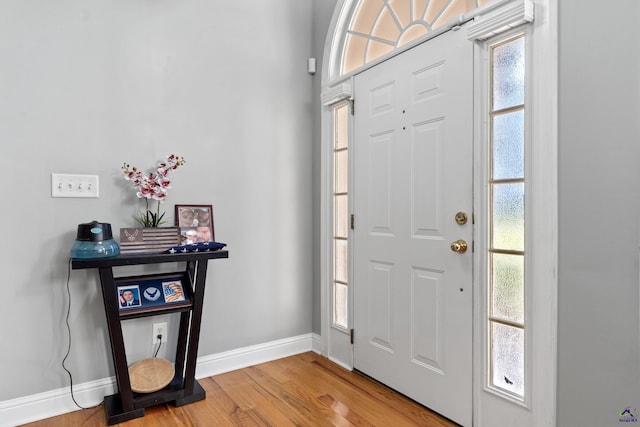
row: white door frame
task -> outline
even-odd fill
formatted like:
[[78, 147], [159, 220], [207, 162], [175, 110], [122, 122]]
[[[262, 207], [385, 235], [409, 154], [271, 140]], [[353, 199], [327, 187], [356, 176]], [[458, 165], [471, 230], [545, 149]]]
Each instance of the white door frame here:
[[[531, 150], [528, 161], [531, 179], [527, 195], [529, 222], [535, 232], [531, 237], [530, 257], [534, 261], [528, 267], [529, 280], [535, 284], [530, 303], [532, 322], [526, 326], [530, 332], [532, 348], [529, 353], [534, 374], [529, 380], [531, 384], [530, 416], [515, 425], [534, 427], [555, 427], [556, 413], [557, 299], [557, 243], [558, 239], [557, 162], [558, 128], [557, 118], [558, 92], [557, 87], [558, 69], [557, 39], [558, 29], [558, 5], [554, 0], [534, 0], [536, 18], [529, 33], [531, 47], [530, 56], [532, 77], [529, 103], [531, 107]], [[348, 350], [348, 334], [331, 327], [331, 249], [332, 215], [330, 202], [332, 177], [331, 172], [332, 116], [330, 105], [334, 102], [352, 97], [352, 74], [331, 80], [337, 74], [337, 45], [343, 42], [347, 20], [353, 8], [354, 0], [338, 0], [327, 35], [322, 66], [322, 98], [324, 106], [321, 118], [321, 242], [321, 353], [347, 368], [353, 368], [353, 355]], [[484, 408], [481, 397], [485, 385], [482, 351], [484, 344], [482, 334], [474, 333], [474, 426], [486, 426], [495, 414], [491, 408]], [[479, 292], [474, 293], [474, 328], [476, 332], [484, 320], [482, 316], [484, 303]], [[490, 4], [490, 8], [497, 11], [514, 3], [514, 0], [504, 0]], [[477, 152], [474, 161], [477, 171], [486, 157]], [[477, 125], [476, 136], [483, 139], [482, 126]], [[476, 111], [482, 101], [480, 93], [476, 93]], [[474, 287], [483, 282], [480, 277], [474, 277]], [[476, 75], [476, 87], [481, 87], [481, 83]], [[479, 183], [479, 177], [474, 176], [474, 182]], [[373, 66], [387, 57], [368, 65]], [[479, 16], [479, 12], [474, 10], [473, 16]], [[488, 12], [485, 6], [480, 12]]]

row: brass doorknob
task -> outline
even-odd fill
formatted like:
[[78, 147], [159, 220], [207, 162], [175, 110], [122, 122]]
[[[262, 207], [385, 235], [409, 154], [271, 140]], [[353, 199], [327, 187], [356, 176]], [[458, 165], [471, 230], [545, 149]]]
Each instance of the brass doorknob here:
[[465, 253], [467, 250], [468, 245], [466, 241], [461, 239], [451, 243], [451, 250], [455, 252], [461, 253]]

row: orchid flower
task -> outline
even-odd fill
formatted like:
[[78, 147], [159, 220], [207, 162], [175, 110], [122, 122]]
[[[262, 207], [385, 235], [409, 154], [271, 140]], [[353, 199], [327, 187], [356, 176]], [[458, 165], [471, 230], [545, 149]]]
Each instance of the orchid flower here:
[[[130, 181], [136, 191], [136, 197], [145, 199], [146, 207], [145, 212], [139, 217], [135, 219], [146, 227], [156, 227], [166, 223], [163, 220], [165, 213], [160, 214], [160, 205], [166, 198], [167, 194], [167, 190], [171, 188], [171, 181], [167, 178], [169, 173], [185, 163], [185, 158], [172, 154], [167, 156], [166, 160], [157, 164], [155, 171], [144, 174], [134, 166], [133, 168], [125, 162], [122, 167], [125, 180]], [[152, 213], [149, 207], [149, 200], [155, 200], [157, 204], [156, 212]]]

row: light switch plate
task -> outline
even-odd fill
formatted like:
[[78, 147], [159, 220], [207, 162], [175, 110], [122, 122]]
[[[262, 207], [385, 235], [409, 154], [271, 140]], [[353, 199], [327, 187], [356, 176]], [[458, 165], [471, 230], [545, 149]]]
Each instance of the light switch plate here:
[[98, 175], [85, 175], [69, 174], [51, 173], [51, 196], [54, 198], [64, 197], [65, 198], [99, 198], [99, 179]]

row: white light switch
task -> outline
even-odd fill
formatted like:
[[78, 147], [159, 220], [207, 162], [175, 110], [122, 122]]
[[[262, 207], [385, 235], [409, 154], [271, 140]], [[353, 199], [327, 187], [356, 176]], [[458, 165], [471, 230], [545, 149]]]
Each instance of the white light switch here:
[[99, 182], [98, 175], [83, 175], [67, 174], [51, 173], [51, 194], [53, 198], [61, 197], [74, 198], [99, 198]]

